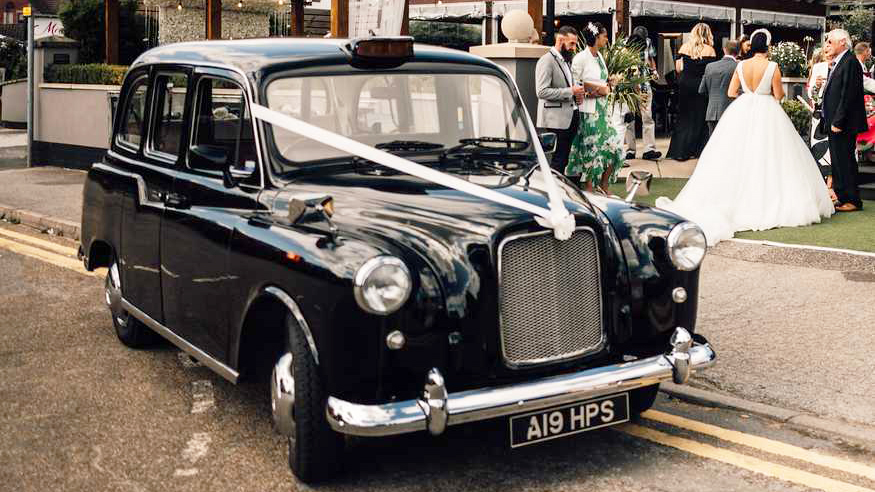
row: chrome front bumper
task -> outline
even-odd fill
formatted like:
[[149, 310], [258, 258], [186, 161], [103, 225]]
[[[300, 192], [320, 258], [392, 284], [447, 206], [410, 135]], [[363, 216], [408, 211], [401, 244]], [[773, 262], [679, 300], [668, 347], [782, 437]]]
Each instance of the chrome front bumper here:
[[340, 433], [361, 436], [385, 436], [427, 430], [434, 435], [442, 434], [448, 425], [455, 425], [542, 409], [652, 385], [669, 380], [682, 384], [686, 382], [692, 372], [712, 366], [717, 356], [708, 344], [694, 345], [688, 331], [680, 327], [673, 333], [671, 354], [589, 369], [578, 372], [507, 386], [470, 390], [457, 393], [447, 394], [442, 376], [436, 368], [428, 372], [422, 398], [377, 405], [363, 405], [352, 403], [330, 396], [326, 405], [327, 418], [331, 428]]

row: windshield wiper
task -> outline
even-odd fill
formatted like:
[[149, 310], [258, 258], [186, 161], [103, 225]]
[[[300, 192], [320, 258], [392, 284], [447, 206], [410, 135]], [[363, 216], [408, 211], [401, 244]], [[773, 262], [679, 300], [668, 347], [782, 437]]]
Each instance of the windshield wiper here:
[[394, 141], [378, 143], [374, 147], [378, 149], [391, 151], [392, 150], [435, 150], [445, 148], [442, 144], [424, 141], [412, 140], [394, 140]]
[[[447, 150], [446, 153], [468, 149], [480, 151], [517, 151], [525, 149], [529, 146], [528, 142], [521, 140], [502, 137], [495, 137], [483, 136], [485, 137], [463, 138], [459, 140], [459, 144]], [[503, 144], [501, 146], [493, 144]]]

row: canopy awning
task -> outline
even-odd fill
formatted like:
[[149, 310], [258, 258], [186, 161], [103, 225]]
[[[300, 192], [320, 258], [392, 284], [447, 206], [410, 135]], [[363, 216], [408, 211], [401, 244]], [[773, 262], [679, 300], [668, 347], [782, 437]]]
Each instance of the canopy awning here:
[[[409, 20], [480, 20], [486, 17], [485, 8], [485, 2], [473, 2], [445, 3], [441, 5], [427, 4], [409, 4]], [[616, 0], [555, 0], [555, 16], [564, 16], [602, 14], [609, 14], [613, 12], [616, 6]], [[510, 0], [506, 1], [496, 1], [493, 5], [493, 17], [500, 17], [511, 10], [518, 10], [527, 11], [528, 6], [527, 1]], [[543, 12], [546, 16], [546, 1]]]
[[742, 23], [747, 24], [755, 24], [817, 30], [824, 30], [825, 26], [825, 17], [821, 17], [808, 15], [780, 13], [776, 12], [748, 9], [741, 9], [741, 15]]
[[735, 22], [735, 9], [731, 7], [724, 7], [681, 2], [674, 2], [659, 0], [631, 0], [630, 5], [630, 16], [635, 17], [647, 16], [652, 17], [662, 17], [684, 19], [707, 20], [729, 22]]

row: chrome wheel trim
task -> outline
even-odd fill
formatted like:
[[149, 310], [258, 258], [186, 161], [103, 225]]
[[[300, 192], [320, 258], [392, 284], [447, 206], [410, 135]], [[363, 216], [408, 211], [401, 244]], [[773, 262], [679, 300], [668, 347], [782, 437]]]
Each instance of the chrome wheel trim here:
[[296, 434], [296, 423], [294, 417], [295, 391], [294, 362], [292, 354], [287, 352], [278, 359], [271, 376], [271, 405], [273, 420], [279, 433], [288, 436], [291, 447], [295, 444]]
[[127, 325], [128, 318], [128, 314], [122, 307], [122, 297], [120, 277], [117, 263], [113, 262], [108, 271], [106, 280], [105, 295], [106, 302], [114, 319], [118, 325], [123, 327]]

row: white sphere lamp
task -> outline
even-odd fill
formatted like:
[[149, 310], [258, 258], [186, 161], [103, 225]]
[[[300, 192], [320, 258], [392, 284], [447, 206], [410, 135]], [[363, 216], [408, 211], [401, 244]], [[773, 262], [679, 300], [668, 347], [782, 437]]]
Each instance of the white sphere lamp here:
[[521, 10], [513, 10], [506, 13], [503, 18], [501, 24], [501, 30], [505, 37], [512, 43], [528, 43], [532, 32], [534, 28], [534, 23], [528, 12]]

